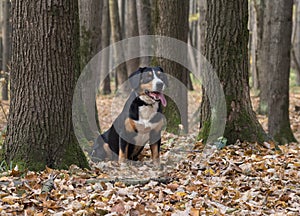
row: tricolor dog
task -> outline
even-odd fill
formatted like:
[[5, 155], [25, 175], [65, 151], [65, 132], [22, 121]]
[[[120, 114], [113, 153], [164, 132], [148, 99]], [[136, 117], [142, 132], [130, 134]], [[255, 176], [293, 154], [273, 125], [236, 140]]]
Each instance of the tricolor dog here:
[[163, 92], [168, 82], [166, 75], [161, 67], [144, 67], [139, 69], [130, 75], [129, 80], [130, 84], [133, 89], [120, 115], [115, 120], [112, 126], [97, 138], [94, 144], [91, 156], [93, 160], [114, 160], [118, 158], [120, 163], [125, 162], [126, 159], [133, 160], [137, 160], [138, 156], [149, 141], [153, 163], [157, 165], [159, 164], [159, 160], [161, 140], [161, 131], [165, 121], [162, 112], [162, 106], [166, 107], [167, 103]]

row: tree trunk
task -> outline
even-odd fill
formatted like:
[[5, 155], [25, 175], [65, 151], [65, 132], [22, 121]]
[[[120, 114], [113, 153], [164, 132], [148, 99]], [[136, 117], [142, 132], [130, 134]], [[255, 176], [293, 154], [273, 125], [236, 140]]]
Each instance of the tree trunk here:
[[[81, 71], [85, 67], [89, 67], [89, 62], [101, 49], [101, 25], [98, 24], [102, 22], [102, 17], [101, 13], [103, 4], [103, 0], [79, 0], [79, 9], [80, 31], [80, 45]], [[85, 119], [82, 130], [87, 140], [93, 140], [97, 137], [100, 130], [100, 127], [98, 119], [98, 113], [96, 108], [95, 113], [84, 113]], [[95, 91], [91, 94], [82, 95], [83, 104], [92, 104], [96, 97], [96, 89], [98, 89], [98, 85], [96, 83], [95, 87]], [[94, 73], [90, 73], [90, 85], [93, 85], [96, 78]], [[96, 117], [97, 122], [92, 121]], [[96, 107], [96, 102], [94, 106]], [[93, 130], [98, 129], [95, 131]]]
[[[141, 1], [137, 1], [137, 11], [138, 23], [139, 35], [151, 35], [152, 33], [151, 22], [152, 24], [151, 17], [151, 12], [150, 8], [151, 8], [150, 0], [145, 0]], [[149, 66], [151, 62], [151, 58], [147, 56], [145, 57], [140, 57], [140, 63], [141, 67]], [[152, 47], [148, 47], [147, 48], [148, 44], [143, 42], [144, 41], [140, 41], [140, 49], [143, 49], [147, 50], [151, 48]]]
[[296, 0], [295, 2], [296, 8], [296, 12], [294, 16], [294, 31], [292, 39], [292, 53], [293, 65], [295, 70], [296, 78], [296, 85], [299, 86], [300, 86], [300, 0]]
[[269, 40], [270, 46], [270, 69], [271, 67], [269, 78], [270, 88], [268, 104], [269, 110], [269, 121], [268, 127], [270, 135], [280, 144], [285, 144], [289, 142], [296, 142], [290, 127], [289, 114], [289, 85], [290, 63], [291, 37], [292, 31], [292, 14], [293, 0], [278, 0], [276, 1], [266, 1], [267, 5], [272, 5], [272, 14], [270, 22], [270, 32], [271, 32]]
[[[155, 35], [161, 35], [176, 38], [183, 41], [187, 44], [188, 36], [188, 23], [189, 1], [171, 0], [157, 0], [155, 3], [156, 12], [155, 21]], [[167, 130], [174, 133], [179, 133], [179, 124], [182, 124], [186, 132], [188, 130], [187, 115], [187, 90], [179, 88], [174, 83], [170, 82], [168, 88], [172, 89], [173, 92], [176, 98], [180, 98], [181, 103], [176, 105], [175, 103], [168, 98], [168, 105], [166, 108], [164, 113], [166, 117], [167, 121]], [[159, 64], [167, 73], [181, 81], [187, 87], [187, 79], [188, 71], [183, 67], [176, 62], [172, 62], [166, 59], [157, 59]], [[182, 111], [182, 116], [179, 115], [178, 109]], [[187, 54], [182, 53], [183, 58], [187, 56]], [[177, 105], [182, 107], [177, 107]]]
[[121, 37], [124, 38], [125, 38], [125, 28], [126, 24], [125, 24], [126, 2], [128, 0], [119, 0], [117, 1], [118, 9], [118, 14], [120, 26], [121, 33]]
[[[125, 32], [125, 37], [127, 38], [134, 37], [139, 35], [138, 23], [137, 16], [137, 5], [136, 1], [129, 0], [125, 3], [127, 3], [125, 21], [125, 27], [126, 25]], [[137, 70], [139, 66], [139, 58], [136, 58], [129, 60], [126, 62], [127, 66], [128, 75]], [[129, 53], [134, 52], [132, 51], [132, 47], [137, 47], [135, 46], [137, 45], [128, 43], [127, 49]]]
[[270, 43], [269, 43], [271, 32], [270, 26], [270, 22], [272, 15], [272, 5], [267, 3], [269, 0], [266, 1], [261, 1], [257, 3], [258, 7], [257, 11], [263, 11], [258, 18], [258, 20], [260, 16], [263, 20], [261, 22], [263, 23], [261, 48], [260, 48], [258, 44], [258, 55], [257, 59], [258, 63], [258, 71], [260, 86], [260, 102], [258, 112], [261, 114], [268, 114], [268, 102], [270, 85], [269, 84], [269, 79], [268, 75], [270, 70], [271, 70], [270, 65], [270, 55], [272, 55], [272, 53], [270, 53]]
[[[249, 92], [248, 73], [248, 36], [249, 36], [247, 24], [248, 24], [248, 0], [239, 0], [241, 1], [230, 0], [224, 1], [216, 0], [207, 1], [207, 28], [205, 52], [205, 56], [212, 65], [216, 72], [222, 84], [226, 100], [227, 108], [227, 118], [224, 135], [227, 139], [229, 144], [234, 144], [237, 140], [255, 142], [262, 142], [268, 139], [267, 135], [263, 130], [257, 119], [255, 114], [252, 109]], [[205, 89], [201, 105], [201, 129], [199, 137], [206, 141], [209, 135], [212, 113], [210, 109], [208, 98], [205, 93], [211, 89]], [[215, 88], [208, 84], [206, 88]]]
[[11, 18], [10, 14], [11, 8], [11, 2], [8, 0], [4, 0], [3, 3], [3, 15], [2, 36], [3, 49], [2, 64], [2, 69], [3, 73], [2, 77], [4, 78], [3, 82], [1, 83], [2, 91], [2, 100], [8, 100], [8, 80], [9, 76], [8, 76], [11, 60], [11, 23], [10, 18]]
[[205, 45], [205, 41], [207, 25], [206, 19], [207, 7], [207, 0], [199, 0], [199, 28], [200, 32], [199, 37], [199, 43], [198, 47], [202, 54], [204, 54]]
[[[101, 27], [102, 31], [101, 37], [101, 49], [103, 49], [109, 46], [110, 42], [110, 26], [109, 11], [109, 7], [108, 0], [103, 0], [102, 19]], [[108, 74], [101, 85], [101, 94], [105, 94], [104, 95], [112, 93], [111, 92], [110, 77]], [[109, 59], [109, 55], [105, 55], [104, 58], [106, 59], [102, 59], [101, 73], [108, 71]]]
[[[122, 40], [122, 34], [120, 24], [118, 5], [117, 1], [113, 0], [109, 0], [109, 10], [111, 27], [111, 31], [112, 43], [115, 43], [121, 40]], [[124, 62], [116, 68], [116, 88], [128, 79], [127, 71], [126, 62]], [[120, 62], [124, 59], [124, 52], [119, 50], [114, 50], [114, 56], [117, 60], [115, 61]]]
[[255, 0], [251, 0], [250, 3], [249, 23], [251, 34], [251, 42], [249, 48], [250, 46], [250, 69], [252, 77], [252, 86], [254, 90], [258, 91], [260, 87], [259, 83], [257, 65], [257, 49], [258, 45], [257, 44], [259, 39], [258, 36], [258, 30], [257, 15], [255, 7]]
[[102, 31], [101, 26], [102, 15], [101, 13], [103, 4], [103, 0], [79, 0], [79, 11], [81, 46], [81, 61], [82, 65], [81, 68], [85, 67], [88, 62], [101, 50], [101, 35]]
[[72, 124], [72, 100], [76, 77], [79, 72], [79, 58], [78, 53], [79, 41], [78, 8], [77, 1], [51, 0], [47, 1], [13, 0], [12, 5], [13, 44], [12, 51], [11, 98], [11, 102], [7, 135], [4, 145], [4, 154], [6, 162], [24, 166], [31, 170], [43, 170], [46, 165], [52, 168], [68, 168], [72, 163], [82, 167], [89, 167], [85, 156], [77, 141]]

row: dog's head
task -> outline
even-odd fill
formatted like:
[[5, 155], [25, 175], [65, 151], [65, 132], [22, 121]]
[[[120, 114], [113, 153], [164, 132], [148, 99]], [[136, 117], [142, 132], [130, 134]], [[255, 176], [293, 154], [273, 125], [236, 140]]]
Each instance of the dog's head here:
[[156, 101], [160, 101], [164, 107], [167, 103], [165, 98], [163, 92], [166, 87], [168, 83], [167, 77], [162, 68], [160, 67], [142, 67], [144, 68], [140, 68], [129, 76], [129, 81], [131, 85], [131, 86], [138, 94], [141, 99], [147, 103], [153, 103]]

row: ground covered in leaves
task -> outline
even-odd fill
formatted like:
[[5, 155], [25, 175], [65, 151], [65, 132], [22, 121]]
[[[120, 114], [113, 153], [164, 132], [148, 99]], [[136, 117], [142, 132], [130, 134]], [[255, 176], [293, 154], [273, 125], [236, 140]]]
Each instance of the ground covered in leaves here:
[[[261, 145], [254, 143], [239, 143], [219, 149], [215, 147], [204, 147], [201, 142], [196, 142], [194, 133], [184, 136], [177, 136], [164, 132], [162, 151], [162, 167], [155, 167], [151, 164], [149, 148], [144, 151], [140, 162], [120, 166], [115, 162], [90, 163], [92, 170], [82, 170], [75, 166], [71, 166], [69, 170], [52, 170], [48, 168], [39, 173], [28, 171], [22, 172], [16, 168], [0, 173], [0, 215], [175, 215], [300, 215], [300, 145], [293, 143], [282, 146], [277, 151], [272, 143], [265, 143]], [[297, 139], [300, 140], [300, 113], [298, 109], [300, 105], [300, 94], [292, 93], [290, 109], [292, 129]], [[111, 121], [111, 110], [104, 109], [101, 113], [100, 123], [102, 127], [107, 128]], [[98, 101], [98, 107], [111, 107], [110, 103], [114, 100], [112, 96], [107, 96]], [[190, 93], [191, 104], [200, 104], [200, 97], [194, 93]], [[267, 120], [265, 116], [258, 116], [261, 123], [266, 128]], [[253, 106], [257, 107], [257, 99], [253, 96]], [[190, 116], [192, 116], [197, 107], [191, 107]]]

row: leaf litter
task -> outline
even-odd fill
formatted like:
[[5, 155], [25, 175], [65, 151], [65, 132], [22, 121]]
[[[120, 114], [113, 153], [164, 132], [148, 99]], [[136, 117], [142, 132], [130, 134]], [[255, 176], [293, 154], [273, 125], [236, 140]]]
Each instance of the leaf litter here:
[[[244, 143], [237, 141], [236, 145], [226, 146], [220, 149], [212, 148], [204, 155], [204, 145], [199, 141], [195, 141], [195, 134], [177, 136], [164, 131], [162, 151], [162, 166], [158, 169], [151, 164], [149, 147], [144, 151], [138, 163], [121, 166], [116, 162], [104, 162], [96, 163], [90, 162], [91, 170], [84, 170], [72, 165], [68, 170], [54, 170], [47, 168], [42, 172], [27, 171], [23, 173], [15, 169], [0, 174], [0, 215], [6, 215], [133, 215], [252, 215], [300, 215], [300, 145], [295, 143], [288, 144], [281, 146], [276, 150], [273, 143], [265, 143], [261, 145], [254, 143]], [[292, 129], [298, 139], [300, 134], [300, 126], [299, 111], [293, 108], [299, 105], [299, 95], [291, 93], [291, 109], [290, 107]], [[261, 123], [265, 126], [266, 117], [258, 116]], [[257, 99], [252, 98], [255, 108]]]

